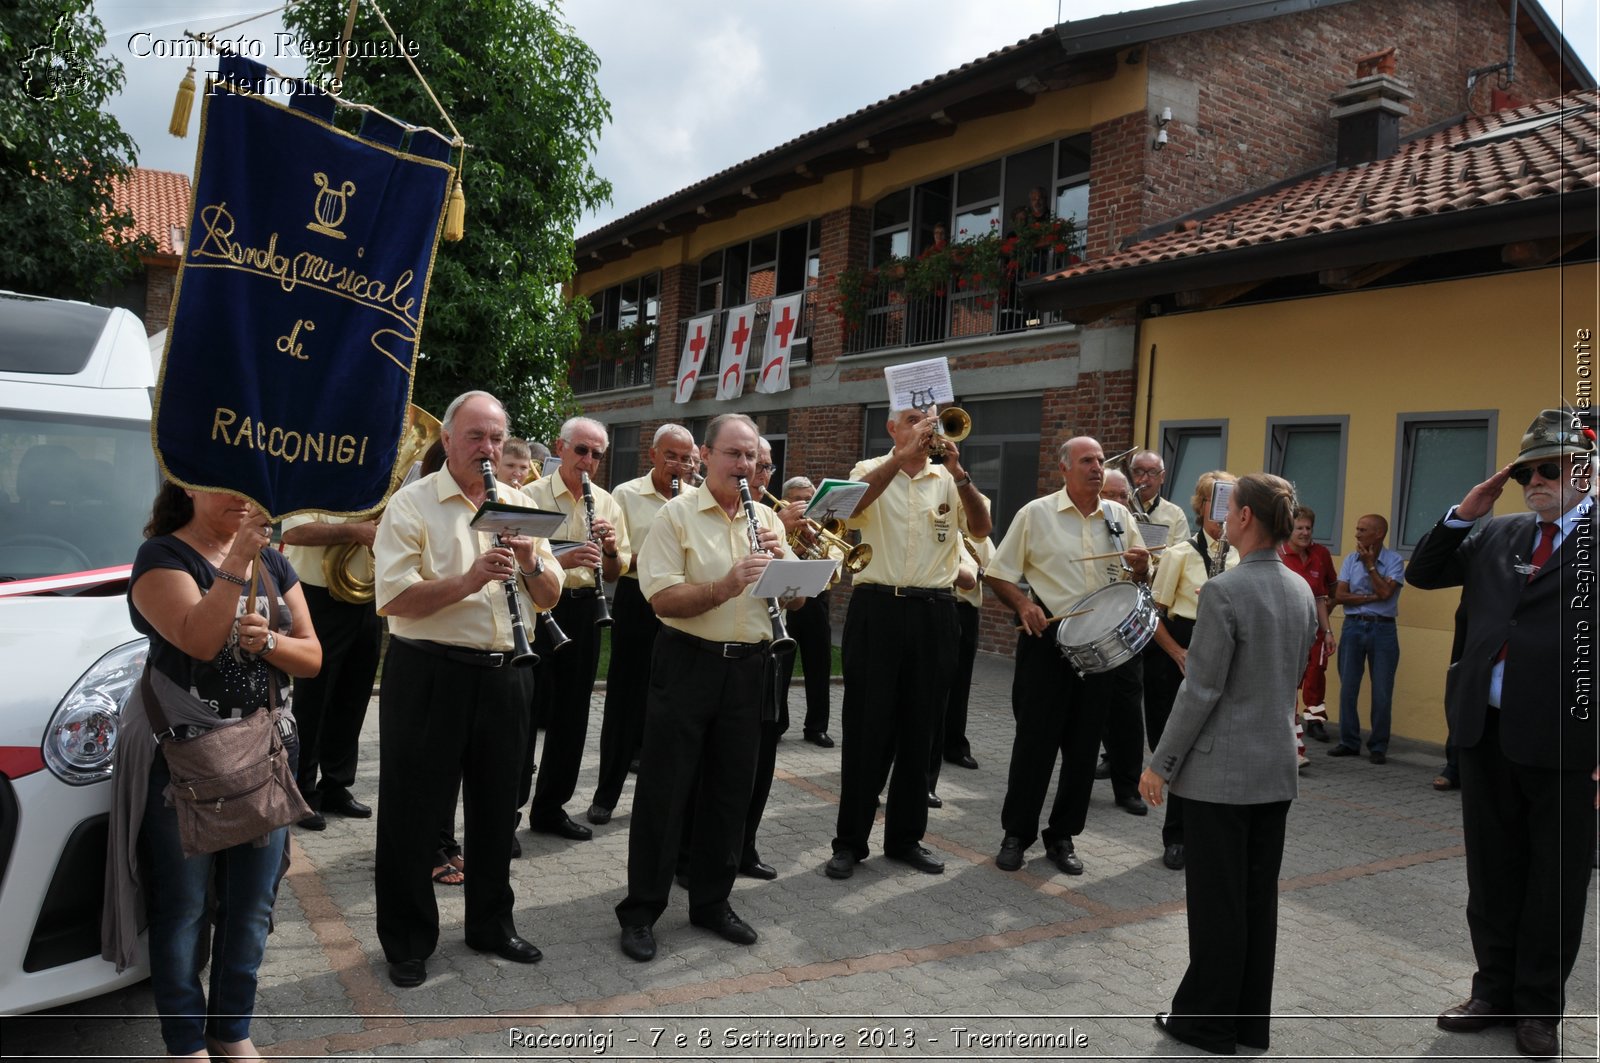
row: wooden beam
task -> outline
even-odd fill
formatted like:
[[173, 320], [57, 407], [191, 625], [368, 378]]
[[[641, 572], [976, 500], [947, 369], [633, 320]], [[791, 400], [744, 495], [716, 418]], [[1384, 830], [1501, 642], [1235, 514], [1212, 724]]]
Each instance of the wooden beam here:
[[1341, 290], [1357, 290], [1391, 273], [1412, 263], [1414, 259], [1406, 258], [1362, 266], [1355, 266], [1321, 270], [1318, 274], [1318, 281], [1322, 286]]
[[1595, 238], [1595, 234], [1591, 232], [1550, 238], [1518, 241], [1502, 246], [1501, 259], [1505, 264], [1516, 267], [1534, 267], [1546, 265]]
[[1175, 292], [1175, 298], [1178, 306], [1188, 309], [1213, 309], [1227, 304], [1260, 286], [1263, 281], [1251, 281], [1243, 283]]

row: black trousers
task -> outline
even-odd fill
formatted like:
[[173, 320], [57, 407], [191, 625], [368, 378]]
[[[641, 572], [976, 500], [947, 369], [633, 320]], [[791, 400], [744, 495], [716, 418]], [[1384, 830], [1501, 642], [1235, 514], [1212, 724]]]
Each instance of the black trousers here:
[[1210, 1051], [1232, 1054], [1237, 1044], [1263, 1049], [1269, 1048], [1269, 1026], [1277, 931], [1278, 885], [1290, 801], [1243, 805], [1223, 804], [1190, 799], [1186, 801], [1187, 860], [1185, 865], [1190, 963], [1173, 999], [1168, 1028], [1185, 1041]]
[[1106, 674], [1110, 690], [1110, 699], [1103, 731], [1103, 738], [1110, 770], [1114, 796], [1119, 799], [1138, 795], [1138, 780], [1143, 768], [1144, 734], [1141, 704], [1144, 692], [1144, 664], [1141, 655], [1136, 656]]
[[621, 926], [652, 925], [666, 908], [675, 870], [685, 812], [692, 799], [695, 805], [689, 869], [690, 914], [713, 914], [727, 901], [737, 870], [760, 737], [764, 658], [760, 655], [737, 659], [721, 658], [688, 645], [665, 627], [654, 649], [641, 759], [629, 832], [628, 894], [615, 910]]
[[1595, 787], [1589, 771], [1535, 768], [1510, 762], [1501, 751], [1499, 729], [1517, 710], [1489, 710], [1480, 742], [1459, 750], [1468, 887], [1467, 920], [1478, 969], [1473, 978], [1472, 995], [1518, 1014], [1559, 1020], [1564, 1004], [1564, 985], [1578, 955], [1584, 925], [1596, 834]]
[[599, 775], [592, 804], [608, 809], [615, 809], [631, 763], [640, 753], [653, 647], [661, 623], [643, 595], [637, 579], [626, 576], [618, 581], [611, 609], [615, 622], [611, 630], [611, 650], [599, 745]]
[[[803, 731], [806, 735], [827, 732], [830, 716], [832, 645], [829, 592], [825, 591], [816, 597], [809, 599], [798, 609], [787, 612], [785, 618], [788, 632], [796, 642], [804, 680], [806, 703]], [[787, 730], [787, 703], [793, 668], [780, 668], [780, 707], [785, 718], [783, 730]]]
[[438, 944], [439, 920], [431, 874], [440, 844], [440, 831], [452, 822], [457, 789], [463, 791], [464, 839], [473, 863], [465, 884], [466, 937], [493, 941], [516, 932], [512, 916], [514, 897], [509, 878], [516, 772], [526, 730], [529, 676], [523, 670], [478, 668], [436, 657], [392, 638], [386, 656], [380, 695], [380, 773], [374, 873], [377, 933], [388, 961], [427, 958]]
[[532, 770], [535, 741], [530, 727], [519, 786], [517, 808], [533, 790], [528, 819], [530, 825], [548, 826], [562, 822], [568, 816], [564, 807], [575, 792], [587, 732], [590, 704], [599, 657], [600, 633], [594, 622], [598, 603], [594, 597], [576, 598], [566, 590], [552, 612], [557, 623], [571, 641], [557, 652], [550, 640], [545, 623], [539, 622], [534, 647], [541, 660], [535, 668], [534, 718], [538, 719], [540, 702], [547, 708], [545, 742], [534, 787]]
[[1016, 728], [1001, 819], [1005, 835], [1018, 837], [1025, 848], [1040, 836], [1039, 819], [1058, 754], [1062, 762], [1055, 800], [1043, 836], [1044, 842], [1068, 841], [1082, 831], [1086, 821], [1102, 727], [1112, 692], [1106, 674], [1080, 678], [1057, 648], [1055, 623], [1039, 638], [1020, 632], [1017, 643], [1012, 698]]
[[356, 777], [359, 740], [379, 663], [382, 624], [372, 603], [344, 603], [332, 597], [326, 589], [301, 581], [305, 600], [323, 652], [323, 667], [316, 677], [294, 680], [294, 711], [302, 745], [296, 782], [311, 807], [321, 809], [324, 796], [347, 797]]
[[842, 781], [833, 852], [850, 851], [859, 859], [869, 855], [868, 838], [875, 819], [876, 803], [887, 779], [889, 788], [885, 808], [884, 851], [900, 851], [920, 842], [927, 828], [927, 760], [954, 668], [959, 625], [953, 600], [898, 597], [859, 585], [851, 597], [843, 636]]
[[[1159, 743], [1184, 675], [1171, 657], [1152, 641], [1141, 654], [1144, 670], [1144, 711], [1149, 747], [1152, 751]], [[1162, 833], [1163, 845], [1184, 844], [1184, 801], [1169, 790], [1166, 801], [1166, 810]], [[1164, 617], [1161, 622], [1175, 642], [1187, 650], [1193, 633], [1194, 620], [1180, 617]]]
[[[789, 729], [790, 721], [786, 703], [776, 700], [778, 676], [790, 674], [795, 654], [791, 651], [774, 657], [771, 668], [763, 673], [761, 690], [765, 703], [760, 726], [760, 737], [750, 797], [744, 819], [743, 842], [741, 850], [741, 865], [760, 859], [756, 839], [774, 779], [777, 747], [782, 735]], [[677, 864], [679, 871], [686, 874], [690, 871], [695, 802], [691, 799], [683, 818]]]
[[956, 605], [959, 628], [956, 660], [948, 697], [945, 702], [942, 723], [936, 728], [928, 763], [928, 791], [935, 792], [944, 760], [955, 760], [970, 754], [970, 744], [966, 735], [970, 693], [980, 625], [980, 609], [958, 598]]

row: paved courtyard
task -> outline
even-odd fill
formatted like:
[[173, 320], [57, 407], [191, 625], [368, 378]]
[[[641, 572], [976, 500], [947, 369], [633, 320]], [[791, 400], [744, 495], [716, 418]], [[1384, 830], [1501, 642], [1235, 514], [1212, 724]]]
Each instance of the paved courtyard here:
[[[389, 984], [374, 928], [372, 822], [331, 818], [326, 833], [295, 832], [294, 865], [282, 891], [262, 975], [254, 1037], [273, 1056], [424, 1059], [707, 1058], [782, 1059], [995, 1058], [1026, 1059], [1182, 1057], [1190, 1052], [1153, 1029], [1150, 1016], [1166, 1007], [1187, 963], [1183, 876], [1160, 865], [1160, 813], [1135, 818], [1113, 805], [1109, 782], [1097, 783], [1088, 828], [1076, 845], [1088, 870], [1074, 879], [1057, 873], [1036, 843], [1021, 873], [1007, 874], [993, 867], [1011, 734], [1009, 660], [981, 658], [968, 731], [980, 770], [946, 767], [926, 843], [948, 862], [944, 876], [925, 876], [874, 855], [845, 883], [824, 877], [839, 792], [839, 750], [818, 750], [791, 731], [779, 748], [778, 773], [758, 844], [777, 881], [739, 879], [731, 902], [762, 937], [754, 947], [741, 948], [689, 925], [682, 890], [657, 926], [660, 956], [644, 965], [620, 955], [612, 907], [624, 893], [631, 781], [612, 821], [585, 844], [523, 833], [524, 857], [513, 865], [519, 931], [544, 951], [544, 962], [529, 968], [470, 951], [461, 940], [462, 891], [438, 886], [444, 932], [423, 988], [399, 991]], [[1466, 997], [1472, 966], [1463, 915], [1466, 893], [1458, 795], [1429, 788], [1441, 757], [1436, 749], [1397, 742], [1386, 765], [1325, 757], [1316, 746], [1290, 815], [1282, 881], [1272, 1058], [1517, 1058], [1511, 1029], [1454, 1036], [1435, 1029], [1433, 1015]], [[139, 1059], [162, 1053], [147, 983], [48, 1014], [6, 1019], [0, 1029], [3, 1056]], [[1571, 981], [1562, 1045], [1568, 1057], [1594, 1059], [1597, 1052], [1596, 905], [1591, 898], [1584, 951]], [[584, 773], [569, 811], [580, 818], [594, 787], [600, 707], [595, 697]], [[369, 715], [357, 796], [376, 804], [377, 712]]]

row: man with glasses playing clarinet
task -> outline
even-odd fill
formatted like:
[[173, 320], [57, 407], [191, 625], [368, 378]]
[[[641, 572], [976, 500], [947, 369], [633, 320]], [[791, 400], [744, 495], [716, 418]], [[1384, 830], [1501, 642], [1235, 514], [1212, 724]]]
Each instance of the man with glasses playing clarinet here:
[[842, 784], [832, 856], [824, 869], [829, 878], [848, 879], [866, 856], [877, 800], [888, 775], [883, 856], [928, 874], [942, 873], [945, 865], [921, 844], [928, 818], [927, 763], [953, 677], [961, 630], [953, 593], [962, 554], [961, 534], [982, 539], [992, 526], [983, 497], [961, 464], [957, 445], [936, 436], [937, 419], [931, 409], [892, 409], [887, 426], [893, 445], [892, 453], [856, 464], [850, 477], [869, 485], [848, 522], [874, 550], [872, 562], [856, 577], [843, 632]]
[[[1417, 544], [1404, 578], [1422, 590], [1461, 586], [1462, 650], [1445, 679], [1446, 708], [1459, 755], [1468, 896], [1466, 918], [1477, 966], [1468, 1000], [1438, 1015], [1437, 1026], [1451, 1032], [1475, 1032], [1515, 1023], [1515, 1042], [1521, 1054], [1543, 1059], [1560, 1053], [1558, 1025], [1564, 1012], [1564, 987], [1581, 949], [1592, 870], [1597, 808], [1596, 721], [1592, 681], [1596, 625], [1594, 462], [1596, 446], [1592, 422], [1566, 408], [1542, 411], [1523, 436], [1518, 458], [1469, 491]], [[1529, 513], [1492, 517], [1494, 504], [1513, 480]]]
[[577, 416], [564, 423], [553, 449], [561, 463], [555, 475], [544, 477], [524, 489], [535, 508], [567, 514], [554, 538], [581, 544], [556, 554], [564, 573], [563, 591], [552, 617], [570, 641], [557, 649], [547, 625], [541, 622], [534, 648], [541, 658], [536, 672], [535, 699], [548, 707], [545, 743], [534, 786], [531, 735], [519, 796], [525, 797], [532, 788], [528, 817], [529, 830], [578, 841], [591, 839], [591, 828], [573, 820], [564, 807], [575, 792], [585, 741], [600, 648], [600, 625], [610, 619], [601, 581], [616, 581], [625, 569], [623, 555], [630, 553], [629, 537], [622, 511], [610, 493], [595, 484], [587, 485], [595, 519], [590, 524], [584, 481], [597, 475], [609, 441], [605, 427], [592, 419]]
[[[488, 495], [482, 463], [496, 463], [508, 432], [504, 408], [493, 395], [468, 391], [450, 404], [441, 423], [445, 467], [400, 489], [390, 501], [375, 538], [375, 605], [391, 626], [379, 700], [380, 732], [379, 803], [374, 874], [377, 930], [395, 986], [414, 987], [426, 980], [425, 962], [438, 944], [439, 915], [429, 874], [458, 786], [465, 786], [465, 835], [474, 866], [465, 886], [465, 935], [467, 946], [525, 964], [540, 960], [540, 950], [516, 935], [509, 871], [516, 771], [527, 726], [527, 668], [513, 668], [513, 616], [531, 617], [534, 604], [549, 608], [560, 594], [555, 557], [544, 539], [511, 536], [498, 546], [468, 525]], [[529, 505], [527, 496], [510, 485], [497, 484], [498, 499], [516, 505]]]
[[641, 590], [664, 625], [654, 646], [641, 761], [629, 834], [627, 896], [616, 908], [623, 954], [643, 963], [657, 953], [653, 926], [667, 907], [686, 808], [694, 802], [688, 885], [690, 922], [740, 946], [754, 944], [758, 934], [732, 911], [728, 899], [739, 863], [762, 726], [773, 626], [767, 603], [748, 594], [772, 558], [783, 554], [783, 526], [771, 509], [758, 503], [744, 507], [739, 481], [752, 479], [758, 459], [758, 431], [753, 421], [741, 414], [724, 414], [710, 421], [701, 451], [708, 473], [701, 489], [663, 504], [637, 558]]
[[[650, 675], [649, 663], [660, 622], [641, 593], [633, 557], [623, 558], [623, 576], [617, 580], [612, 609], [615, 617], [600, 740], [599, 775], [593, 801], [585, 816], [592, 825], [609, 823], [631, 764], [636, 763], [642, 740], [645, 701]], [[682, 425], [670, 423], [658, 427], [648, 452], [653, 467], [646, 474], [617, 486], [612, 495], [622, 512], [629, 539], [636, 548], [644, 542], [660, 508], [677, 495], [695, 491], [689, 480], [699, 460], [691, 433]]]

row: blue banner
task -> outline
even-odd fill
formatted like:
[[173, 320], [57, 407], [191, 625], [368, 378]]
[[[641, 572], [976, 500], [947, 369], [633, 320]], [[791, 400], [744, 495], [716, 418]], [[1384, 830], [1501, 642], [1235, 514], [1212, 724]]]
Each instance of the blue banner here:
[[228, 56], [208, 88], [203, 108], [193, 210], [155, 404], [154, 446], [164, 473], [185, 487], [223, 490], [248, 498], [277, 519], [307, 509], [354, 515], [377, 508], [405, 471], [394, 468], [407, 415], [430, 274], [453, 171], [445, 161], [448, 145], [428, 130], [413, 130], [397, 146], [347, 134], [325, 121], [315, 104], [287, 107], [253, 93], [266, 69], [248, 60]]

